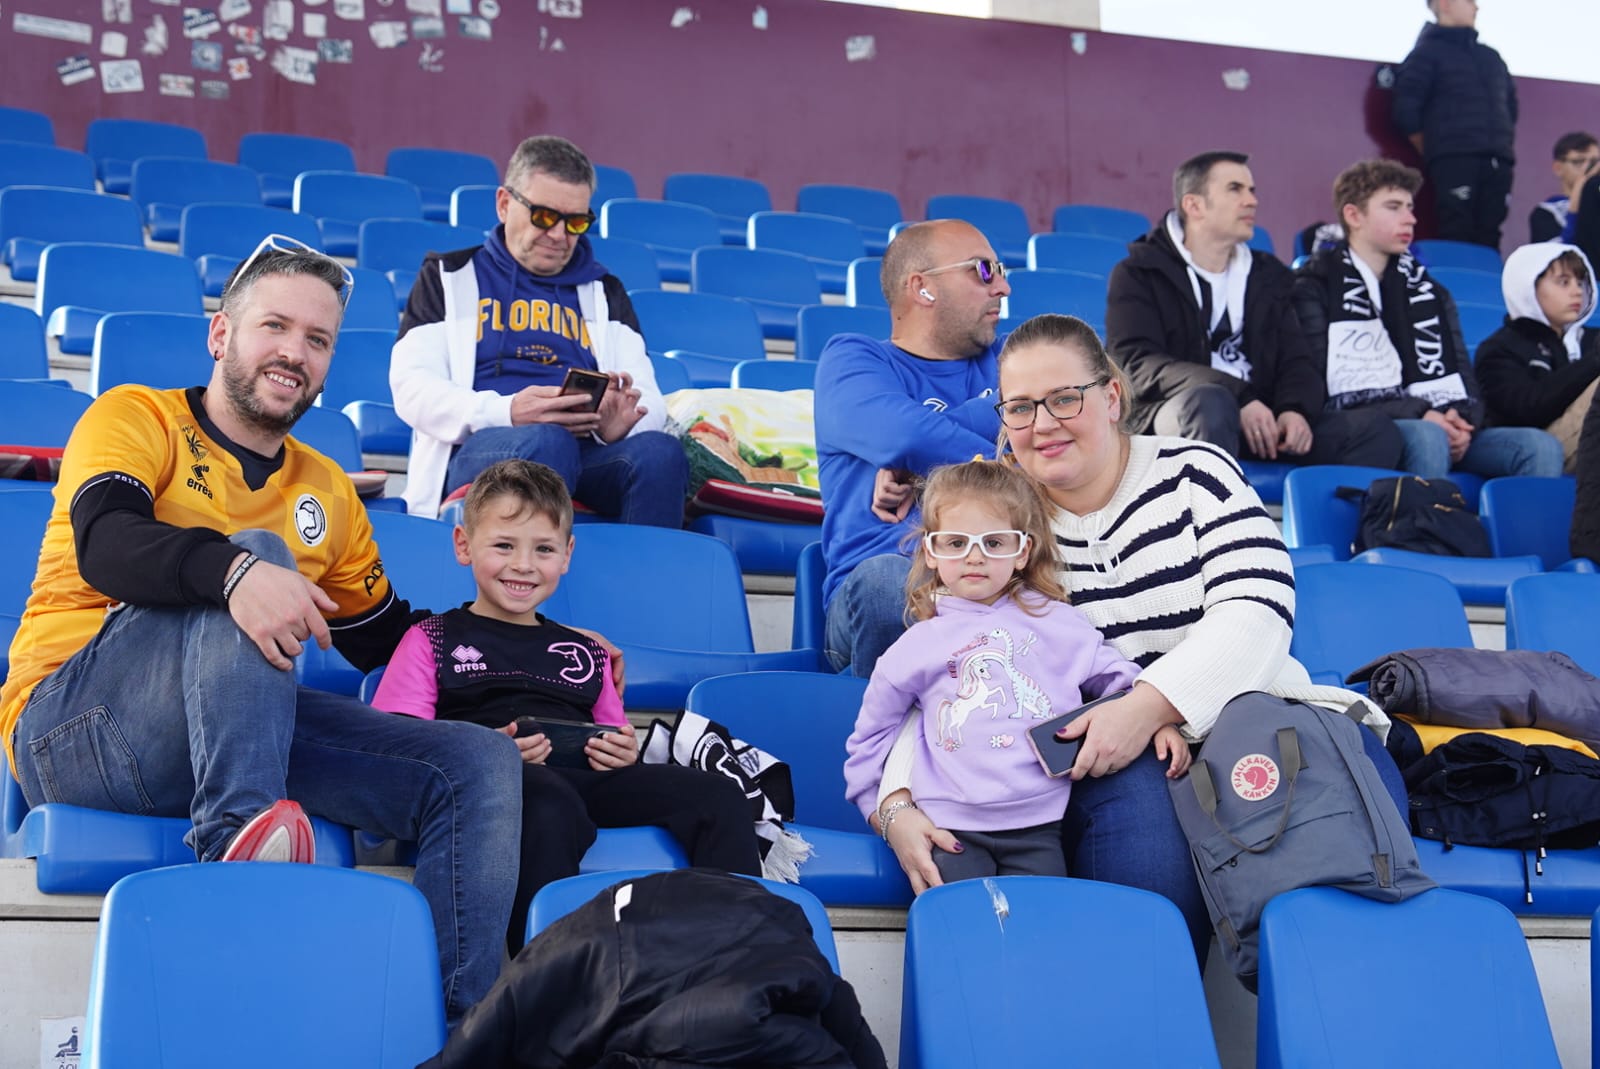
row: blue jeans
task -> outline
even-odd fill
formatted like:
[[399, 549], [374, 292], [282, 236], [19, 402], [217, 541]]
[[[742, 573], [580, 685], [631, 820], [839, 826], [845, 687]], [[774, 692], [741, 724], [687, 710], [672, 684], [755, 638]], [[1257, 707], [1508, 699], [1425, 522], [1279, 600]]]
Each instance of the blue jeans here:
[[869, 678], [877, 660], [905, 631], [906, 584], [911, 558], [895, 554], [884, 554], [868, 558], [857, 565], [838, 588], [826, 610], [825, 630], [826, 654], [834, 670], [841, 672], [848, 668], [854, 676]]
[[[430, 903], [439, 949], [447, 1016], [452, 1024], [489, 990], [498, 974], [516, 879], [520, 828], [521, 762], [512, 739], [470, 723], [430, 722], [376, 711], [354, 698], [297, 687], [293, 673], [272, 667], [222, 608], [202, 607], [125, 607], [111, 614], [95, 638], [37, 686], [18, 721], [15, 738], [19, 781], [29, 805], [56, 802], [141, 815], [188, 816], [195, 826], [185, 839], [202, 861], [217, 859], [242, 823], [279, 798], [293, 797], [310, 813], [419, 845], [414, 884]], [[293, 568], [294, 562], [282, 539], [265, 531], [244, 531], [231, 540], [266, 559]]]
[[[1557, 476], [1562, 474], [1564, 458], [1560, 441], [1543, 430], [1527, 427], [1491, 427], [1475, 431], [1466, 453], [1454, 468], [1489, 478], [1510, 475]], [[1445, 477], [1452, 468], [1447, 435], [1442, 427], [1427, 420], [1394, 420], [1406, 447], [1399, 467], [1425, 478]]]
[[522, 426], [491, 428], [474, 433], [457, 448], [449, 464], [444, 491], [446, 495], [471, 482], [481, 471], [502, 460], [517, 458], [543, 463], [559, 473], [571, 495], [597, 513], [626, 523], [682, 528], [689, 466], [679, 439], [660, 431], [645, 431], [606, 445], [587, 437], [579, 438], [558, 425], [534, 423]]

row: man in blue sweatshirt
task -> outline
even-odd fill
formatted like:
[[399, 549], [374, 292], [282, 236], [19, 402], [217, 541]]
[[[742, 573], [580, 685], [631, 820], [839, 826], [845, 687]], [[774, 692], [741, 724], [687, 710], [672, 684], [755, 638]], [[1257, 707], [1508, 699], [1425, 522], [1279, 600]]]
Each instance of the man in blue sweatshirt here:
[[[572, 496], [594, 511], [630, 523], [681, 527], [688, 470], [680, 442], [661, 430], [667, 413], [624, 285], [595, 258], [586, 235], [595, 218], [590, 206], [595, 170], [577, 146], [557, 136], [525, 139], [515, 150], [497, 194], [498, 225], [482, 246], [425, 257], [409, 299], [391, 359], [390, 381], [398, 413], [414, 430], [404, 496], [410, 513], [436, 517], [442, 498], [497, 461], [516, 457], [545, 464], [560, 473]], [[588, 393], [563, 393], [567, 373], [574, 369], [604, 374], [609, 381], [597, 408]]]
[[822, 492], [826, 505], [822, 540], [827, 569], [825, 585], [827, 655], [835, 668], [866, 677], [880, 656], [904, 630], [905, 584], [910, 562], [905, 541], [916, 531], [916, 484], [936, 466], [993, 454], [1000, 427], [993, 405], [997, 381], [995, 337], [1002, 299], [1010, 292], [1003, 265], [981, 232], [963, 221], [941, 220], [912, 225], [898, 234], [885, 253], [880, 280], [892, 315], [892, 335], [883, 341], [852, 333], [833, 337], [820, 357], [816, 377], [815, 429]]

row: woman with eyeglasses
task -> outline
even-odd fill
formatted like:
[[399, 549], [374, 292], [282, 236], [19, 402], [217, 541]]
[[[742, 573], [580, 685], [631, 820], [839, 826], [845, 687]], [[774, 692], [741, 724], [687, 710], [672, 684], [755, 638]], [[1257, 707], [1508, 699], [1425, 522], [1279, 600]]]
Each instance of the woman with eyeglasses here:
[[[1073, 604], [1139, 672], [1127, 696], [1091, 709], [1063, 730], [1082, 741], [1061, 831], [1069, 874], [1163, 893], [1182, 909], [1201, 961], [1210, 935], [1208, 915], [1193, 874], [1188, 847], [1169, 800], [1165, 766], [1150, 743], [1161, 730], [1176, 726], [1187, 739], [1202, 738], [1226, 702], [1245, 691], [1270, 689], [1290, 695], [1310, 678], [1287, 656], [1295, 603], [1290, 561], [1276, 527], [1233, 460], [1213, 446], [1181, 439], [1127, 434], [1129, 389], [1091, 327], [1072, 316], [1042, 315], [1024, 322], [1008, 337], [999, 359], [1002, 450], [1046, 498], [1063, 585]], [[951, 851], [956, 839], [916, 806], [904, 757], [912, 742], [904, 732], [886, 763], [876, 818], [917, 891], [941, 881], [933, 850]]]

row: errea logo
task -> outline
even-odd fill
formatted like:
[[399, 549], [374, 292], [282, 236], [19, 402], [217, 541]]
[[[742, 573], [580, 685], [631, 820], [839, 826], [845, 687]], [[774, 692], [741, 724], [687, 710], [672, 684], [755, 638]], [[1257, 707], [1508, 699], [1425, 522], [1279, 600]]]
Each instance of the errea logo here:
[[460, 644], [451, 652], [451, 656], [457, 663], [452, 667], [456, 673], [479, 671], [487, 670], [487, 666], [481, 660], [483, 655], [480, 650], [470, 645]]

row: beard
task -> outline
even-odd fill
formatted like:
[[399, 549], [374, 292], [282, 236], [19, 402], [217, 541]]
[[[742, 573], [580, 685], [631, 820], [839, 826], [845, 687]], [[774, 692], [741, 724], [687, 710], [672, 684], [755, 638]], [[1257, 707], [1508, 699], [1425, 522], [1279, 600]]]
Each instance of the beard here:
[[[222, 381], [225, 395], [230, 405], [242, 421], [259, 430], [276, 435], [286, 435], [312, 405], [316, 395], [309, 390], [285, 412], [280, 414], [269, 411], [262, 405], [257, 395], [257, 375], [247, 374], [238, 355], [234, 340], [230, 339], [222, 369]], [[297, 378], [304, 380], [308, 377], [302, 371], [289, 371]], [[262, 372], [277, 366], [269, 365]]]

